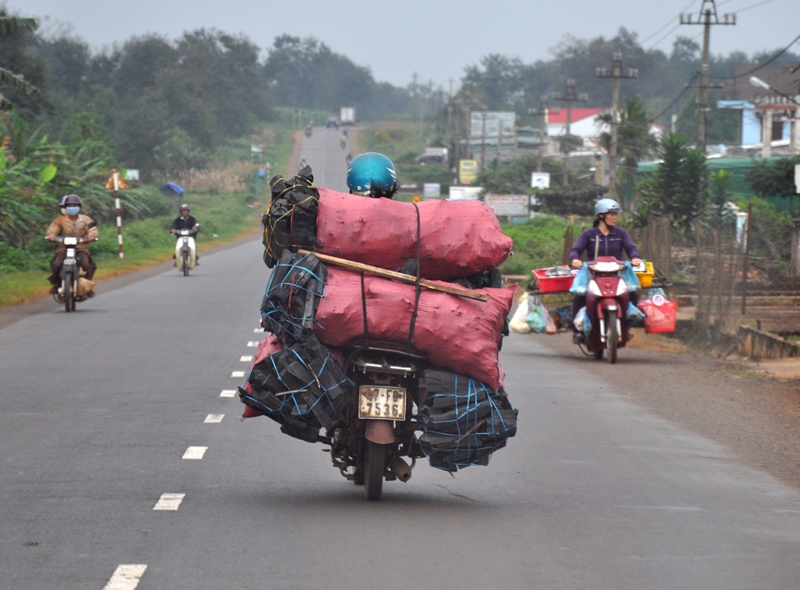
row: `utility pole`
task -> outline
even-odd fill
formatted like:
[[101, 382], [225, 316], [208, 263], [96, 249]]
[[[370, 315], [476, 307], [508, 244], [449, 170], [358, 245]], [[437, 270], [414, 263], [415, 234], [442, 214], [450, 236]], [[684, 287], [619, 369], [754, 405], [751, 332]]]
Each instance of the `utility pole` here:
[[618, 131], [620, 115], [619, 111], [620, 89], [620, 79], [634, 79], [638, 77], [638, 70], [634, 69], [629, 69], [627, 73], [623, 72], [622, 57], [621, 52], [615, 52], [613, 58], [611, 70], [610, 72], [604, 67], [598, 67], [595, 75], [599, 78], [611, 78], [613, 86], [612, 99], [611, 140], [609, 155], [609, 164], [608, 168], [609, 180], [609, 198], [617, 200], [617, 180], [616, 176], [618, 145]]
[[487, 115], [486, 111], [483, 111], [482, 116], [481, 146], [481, 155], [480, 172], [483, 173], [485, 167], [486, 149], [486, 119]]
[[543, 161], [546, 143], [545, 142], [545, 138], [547, 135], [547, 105], [548, 97], [544, 94], [540, 99], [540, 106], [539, 110], [529, 109], [528, 114], [535, 116], [541, 116], [540, 133], [540, 148], [538, 152], [537, 172], [543, 172]]
[[697, 96], [698, 116], [698, 146], [704, 155], [705, 154], [707, 135], [707, 126], [706, 115], [709, 109], [707, 94], [707, 90], [713, 88], [722, 88], [722, 85], [709, 85], [709, 59], [710, 29], [711, 25], [736, 25], [736, 14], [724, 14], [722, 22], [718, 17], [715, 0], [703, 0], [697, 18], [693, 18], [692, 14], [681, 13], [680, 18], [680, 25], [704, 25], [702, 57], [701, 76], [700, 84], [696, 86], [698, 92]]
[[584, 93], [579, 94], [576, 92], [574, 79], [568, 79], [566, 83], [565, 92], [555, 93], [551, 95], [551, 100], [563, 101], [567, 103], [567, 113], [565, 130], [565, 134], [563, 166], [563, 185], [569, 185], [569, 142], [571, 121], [572, 105], [573, 102], [588, 102], [588, 95]]

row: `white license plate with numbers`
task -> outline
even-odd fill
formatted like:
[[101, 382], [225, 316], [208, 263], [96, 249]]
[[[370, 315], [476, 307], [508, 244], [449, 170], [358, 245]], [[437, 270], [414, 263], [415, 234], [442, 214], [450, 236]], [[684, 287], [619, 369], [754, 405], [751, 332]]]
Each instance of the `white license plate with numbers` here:
[[405, 420], [406, 398], [406, 389], [398, 387], [374, 386], [361, 386], [359, 390], [359, 419], [370, 419]]

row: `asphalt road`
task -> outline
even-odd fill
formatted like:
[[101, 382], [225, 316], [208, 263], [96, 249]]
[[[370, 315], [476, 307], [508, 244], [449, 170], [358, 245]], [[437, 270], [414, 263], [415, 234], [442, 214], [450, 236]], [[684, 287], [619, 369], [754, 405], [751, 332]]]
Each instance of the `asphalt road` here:
[[[346, 173], [347, 169], [346, 158], [347, 153], [352, 153], [353, 156], [357, 155], [352, 145], [352, 141], [349, 136], [344, 150], [340, 145], [340, 140], [342, 129], [319, 127], [314, 127], [311, 138], [303, 136], [298, 162], [305, 160], [307, 164], [311, 166], [314, 173], [314, 181], [317, 186], [326, 186], [337, 191], [348, 192], [346, 181]], [[352, 128], [348, 133], [352, 133]]]
[[596, 378], [592, 364], [563, 358], [536, 339], [514, 334], [506, 340], [501, 357], [512, 402], [520, 410], [518, 435], [484, 467], [471, 467], [453, 477], [419, 462], [409, 483], [386, 482], [382, 502], [365, 502], [362, 489], [342, 479], [321, 447], [286, 437], [266, 417], [239, 421], [243, 405], [220, 394], [244, 382], [233, 373], [246, 371], [257, 340], [258, 309], [268, 275], [257, 239], [207, 255], [188, 278], [172, 269], [97, 295], [69, 315], [56, 305], [0, 329], [0, 589], [171, 589], [438, 588], [635, 590], [648, 589], [795, 589], [800, 579], [800, 492], [741, 462], [728, 450], [630, 402], [619, 388]]

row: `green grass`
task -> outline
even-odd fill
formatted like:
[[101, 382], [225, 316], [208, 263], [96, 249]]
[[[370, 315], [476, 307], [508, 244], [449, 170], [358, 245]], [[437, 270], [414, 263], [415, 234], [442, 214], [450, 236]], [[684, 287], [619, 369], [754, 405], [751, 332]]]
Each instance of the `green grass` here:
[[531, 270], [560, 264], [562, 259], [564, 244], [564, 235], [568, 225], [567, 219], [556, 216], [536, 217], [521, 224], [503, 224], [503, 232], [513, 239], [514, 245], [513, 249], [514, 253], [500, 268], [502, 273], [508, 275], [521, 275], [530, 276]]
[[[135, 220], [123, 219], [124, 259], [119, 258], [116, 225], [111, 221], [99, 224], [99, 241], [91, 245], [90, 250], [98, 268], [95, 279], [102, 279], [128, 273], [172, 259], [175, 241], [169, 233], [169, 225], [177, 215], [178, 202], [169, 201], [158, 210], [171, 212], [146, 219]], [[220, 192], [215, 189], [188, 191], [183, 199], [191, 204], [192, 214], [202, 226], [197, 241], [200, 252], [236, 240], [258, 231], [264, 206], [255, 203], [255, 165], [252, 176], [245, 179], [246, 189], [234, 192]], [[38, 239], [34, 244], [23, 250], [12, 249], [0, 243], [0, 307], [27, 302], [48, 295], [49, 260], [53, 257], [54, 245]], [[269, 125], [265, 124], [251, 136], [229, 142], [217, 151], [217, 165], [221, 166], [248, 159], [251, 143], [262, 143], [266, 146], [264, 160], [273, 163], [272, 173], [282, 173], [286, 170], [293, 145], [291, 137], [292, 126], [285, 122]], [[261, 179], [259, 199], [262, 203], [269, 199], [268, 179]]]

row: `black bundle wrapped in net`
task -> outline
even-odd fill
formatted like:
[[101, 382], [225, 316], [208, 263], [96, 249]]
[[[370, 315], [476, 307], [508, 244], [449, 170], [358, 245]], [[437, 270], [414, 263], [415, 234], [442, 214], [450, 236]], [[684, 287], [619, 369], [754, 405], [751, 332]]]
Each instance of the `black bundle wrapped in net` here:
[[251, 394], [240, 387], [239, 394], [242, 402], [266, 415], [281, 424], [281, 431], [291, 436], [310, 442], [318, 442], [319, 428], [331, 426], [347, 402], [347, 380], [340, 364], [312, 333], [305, 340], [272, 355], [253, 367], [248, 378], [251, 388]]
[[284, 347], [288, 347], [305, 338], [311, 333], [320, 299], [323, 295], [328, 274], [327, 269], [314, 254], [303, 255], [293, 254], [286, 249], [282, 254], [271, 274], [261, 306], [262, 327], [276, 335]]
[[475, 379], [449, 372], [434, 370], [425, 370], [419, 387], [429, 393], [418, 410], [424, 430], [419, 442], [428, 459], [431, 466], [451, 472], [472, 465], [487, 465], [493, 452], [506, 445], [507, 439], [516, 434], [517, 410], [512, 407], [505, 393], [496, 391]]
[[278, 176], [273, 177], [270, 183], [272, 196], [270, 206], [262, 218], [264, 228], [263, 243], [265, 247], [264, 258], [265, 264], [271, 269], [279, 259], [284, 250], [296, 251], [297, 248], [312, 249], [316, 246], [317, 239], [316, 230], [319, 194], [313, 183], [313, 175], [310, 166], [305, 166], [298, 174], [288, 179]]

